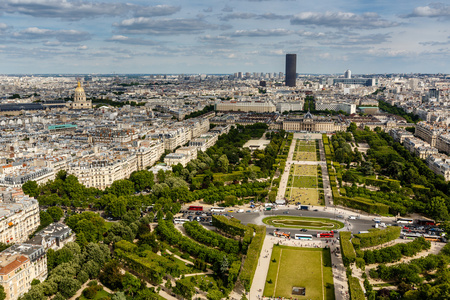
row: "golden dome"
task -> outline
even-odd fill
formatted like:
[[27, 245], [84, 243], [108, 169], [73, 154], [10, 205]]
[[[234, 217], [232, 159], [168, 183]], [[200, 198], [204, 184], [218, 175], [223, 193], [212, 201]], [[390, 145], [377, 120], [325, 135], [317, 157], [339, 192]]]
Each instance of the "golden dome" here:
[[75, 92], [83, 92], [84, 94], [84, 89], [85, 88], [81, 87], [81, 84], [78, 80], [78, 85], [76, 89], [75, 88]]

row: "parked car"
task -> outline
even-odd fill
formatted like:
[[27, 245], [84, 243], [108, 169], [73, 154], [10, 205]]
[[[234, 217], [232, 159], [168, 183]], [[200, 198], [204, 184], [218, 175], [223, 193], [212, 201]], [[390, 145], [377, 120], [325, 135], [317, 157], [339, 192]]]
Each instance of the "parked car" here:
[[284, 211], [283, 214], [289, 214], [289, 211]]
[[302, 232], [306, 232], [308, 230], [304, 228], [301, 229]]
[[344, 216], [342, 215], [337, 215], [337, 219], [338, 218], [344, 219]]

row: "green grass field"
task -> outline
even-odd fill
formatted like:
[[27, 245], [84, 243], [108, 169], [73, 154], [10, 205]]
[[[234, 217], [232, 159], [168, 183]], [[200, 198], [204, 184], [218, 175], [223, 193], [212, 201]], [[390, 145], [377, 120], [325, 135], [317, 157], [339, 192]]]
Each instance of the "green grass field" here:
[[316, 230], [336, 230], [344, 227], [344, 224], [338, 221], [324, 218], [316, 218], [293, 216], [271, 216], [263, 219], [263, 223], [274, 227], [295, 228], [302, 228]]
[[[282, 246], [274, 246], [263, 295], [266, 297], [280, 297], [302, 299], [327, 300], [334, 300], [334, 289], [331, 265], [331, 258], [329, 249], [309, 248], [302, 248]], [[305, 296], [292, 295], [292, 287], [302, 287], [306, 288]]]
[[318, 166], [314, 165], [292, 165], [289, 174], [289, 178], [285, 195], [286, 199], [292, 203], [299, 202], [306, 205], [320, 205], [319, 201], [318, 184], [319, 180], [317, 176], [318, 176]]
[[[90, 300], [94, 300], [103, 299], [111, 296], [110, 294], [103, 290], [99, 291], [98, 291], [93, 299], [90, 299]], [[82, 295], [78, 298], [81, 300], [89, 300]]]
[[291, 168], [292, 171], [293, 169], [293, 175], [296, 176], [317, 176], [317, 166], [313, 165], [293, 165]]
[[293, 160], [298, 161], [316, 161], [316, 153], [314, 152], [294, 152], [293, 159]]
[[293, 182], [293, 187], [302, 188], [312, 188], [316, 189], [318, 187], [317, 182], [317, 177], [315, 176], [295, 176]]
[[290, 188], [288, 197], [287, 198], [290, 202], [290, 204], [294, 204], [298, 202], [299, 202], [304, 205], [320, 205], [319, 202], [318, 190], [314, 189], [292, 188]]

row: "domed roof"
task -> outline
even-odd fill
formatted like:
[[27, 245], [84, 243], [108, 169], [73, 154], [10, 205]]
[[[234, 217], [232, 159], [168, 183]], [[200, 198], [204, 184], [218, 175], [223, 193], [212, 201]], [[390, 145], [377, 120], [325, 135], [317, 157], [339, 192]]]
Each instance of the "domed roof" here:
[[75, 92], [83, 92], [84, 94], [84, 89], [85, 88], [81, 87], [81, 84], [78, 80], [78, 85], [76, 89], [75, 88]]
[[313, 119], [313, 115], [311, 114], [309, 110], [308, 111], [304, 116], [304, 119]]

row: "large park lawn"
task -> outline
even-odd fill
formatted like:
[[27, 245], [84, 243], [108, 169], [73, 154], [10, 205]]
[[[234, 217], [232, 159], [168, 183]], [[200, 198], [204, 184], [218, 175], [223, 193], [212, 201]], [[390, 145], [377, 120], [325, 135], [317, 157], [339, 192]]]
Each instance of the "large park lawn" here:
[[299, 202], [304, 205], [320, 205], [319, 200], [319, 195], [317, 190], [315, 189], [290, 188], [289, 192], [287, 194], [287, 199], [292, 202], [295, 203]]
[[316, 176], [295, 176], [293, 182], [293, 187], [304, 188], [312, 188], [317, 189], [318, 185]]
[[[274, 246], [273, 249], [268, 273], [263, 295], [266, 297], [279, 297], [303, 299], [326, 300], [334, 299], [334, 289], [332, 272], [331, 267], [331, 258], [329, 249], [311, 248], [302, 248], [282, 246]], [[306, 288], [306, 296], [292, 295], [292, 287], [302, 287]]]

